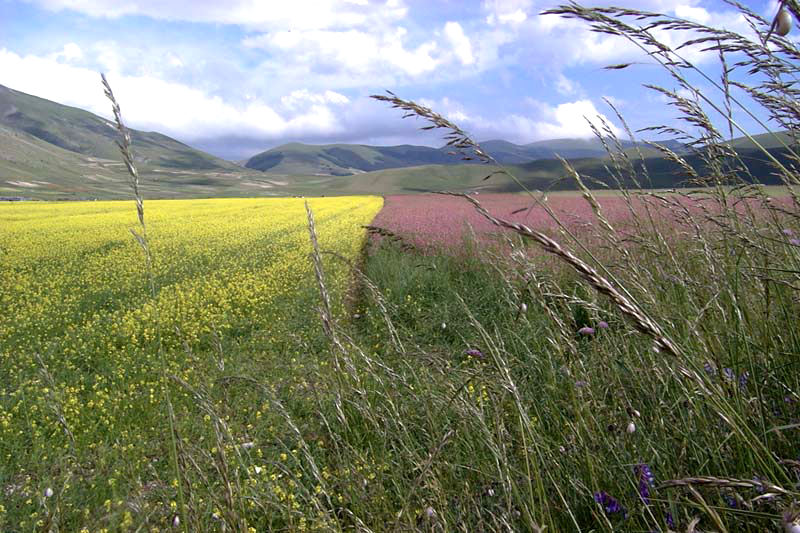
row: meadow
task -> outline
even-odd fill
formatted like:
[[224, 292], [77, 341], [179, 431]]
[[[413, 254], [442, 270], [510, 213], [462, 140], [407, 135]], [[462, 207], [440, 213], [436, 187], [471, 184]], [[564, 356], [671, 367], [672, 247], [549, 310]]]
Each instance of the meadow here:
[[[309, 317], [316, 314], [305, 207], [299, 198], [147, 202], [155, 293], [151, 292], [141, 249], [128, 230], [137, 223], [134, 202], [46, 203], [4, 205], [0, 211], [2, 264], [0, 335], [0, 440], [2, 492], [2, 529], [38, 530], [58, 523], [61, 530], [102, 529], [107, 523], [122, 524], [131, 509], [118, 508], [139, 492], [169, 487], [173, 477], [159, 466], [168, 462], [169, 423], [164, 417], [164, 389], [169, 386], [177, 431], [187, 442], [214, 445], [212, 425], [192, 399], [194, 389], [209, 387], [226, 372], [245, 375], [276, 372], [284, 366], [311, 364], [297, 360]], [[344, 199], [311, 199], [316, 216], [319, 242], [325, 249], [355, 260], [365, 239], [360, 225], [370, 221], [383, 203], [377, 197], [351, 197]], [[270, 431], [266, 428], [252, 429], [262, 402], [236, 408], [238, 438], [247, 440]], [[332, 264], [326, 275], [334, 294], [333, 313], [342, 313], [342, 295], [349, 282], [348, 269]], [[41, 499], [48, 486], [59, 492], [51, 504]], [[291, 390], [296, 383], [272, 384]], [[145, 504], [141, 517], [152, 513]]]
[[[693, 161], [660, 147], [693, 190], [645, 191], [646, 159], [623, 147], [610, 128], [596, 131], [609, 149], [604, 171], [619, 190], [600, 196], [568, 161], [558, 162], [577, 194], [401, 196], [373, 197], [278, 199], [163, 201], [145, 200], [118, 104], [103, 78], [114, 111], [133, 202], [0, 205], [0, 305], [0, 529], [11, 531], [558, 531], [797, 532], [800, 528], [800, 358], [800, 176], [746, 132], [780, 186], [764, 188], [704, 112], [721, 112], [733, 136], [734, 109], [749, 112], [732, 94], [729, 76], [749, 79], [748, 95], [786, 129], [774, 139], [796, 161], [798, 113], [791, 82], [798, 51], [769, 22], [739, 5], [761, 41], [652, 13], [569, 5], [550, 10], [641, 45], [683, 91], [653, 87], [691, 122], [691, 132], [663, 126], [669, 134], [695, 135]], [[695, 67], [637, 23], [653, 28], [697, 32], [720, 58], [722, 108], [686, 79]], [[484, 162], [494, 161], [467, 133], [435, 111], [390, 93], [375, 97], [444, 131], [449, 145]], [[506, 168], [501, 178], [525, 186]], [[726, 54], [746, 57], [729, 68]]]

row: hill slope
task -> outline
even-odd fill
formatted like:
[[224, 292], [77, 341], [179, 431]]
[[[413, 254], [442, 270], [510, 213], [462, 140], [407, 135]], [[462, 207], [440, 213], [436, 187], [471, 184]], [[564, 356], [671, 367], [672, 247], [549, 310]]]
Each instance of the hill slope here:
[[[130, 198], [128, 176], [115, 143], [118, 133], [110, 122], [89, 112], [32, 96], [0, 85], [0, 196], [13, 196], [41, 199], [103, 199]], [[271, 194], [284, 185], [259, 172], [251, 171], [188, 146], [162, 134], [131, 130], [133, 149], [141, 179], [141, 188], [145, 197], [174, 198], [225, 196], [247, 196]]]
[[372, 146], [352, 144], [310, 145], [299, 143], [289, 143], [255, 155], [246, 162], [245, 166], [252, 169], [290, 174], [327, 175], [342, 176], [383, 169], [433, 164], [457, 164], [462, 162], [459, 158], [448, 155], [445, 150], [421, 146], [406, 145], [394, 146]]
[[[21, 131], [64, 150], [92, 157], [118, 160], [119, 153], [114, 141], [119, 135], [111, 122], [87, 111], [63, 105], [30, 95], [0, 85], [0, 124], [14, 130]], [[130, 130], [137, 162], [153, 166], [176, 169], [236, 170], [236, 165], [195, 149], [159, 133]]]
[[[298, 143], [289, 143], [255, 155], [245, 163], [245, 167], [257, 170], [292, 175], [343, 176], [388, 169], [429, 165], [460, 165], [469, 162], [449, 153], [453, 150], [448, 147], [435, 148], [410, 145], [388, 146], [373, 146], [350, 144], [312, 145]], [[554, 159], [557, 155], [569, 159], [596, 157], [605, 157], [607, 153], [601, 142], [594, 139], [556, 139], [521, 145], [502, 140], [492, 140], [481, 143], [482, 148], [502, 165], [519, 165], [542, 159]], [[678, 153], [684, 152], [683, 146], [673, 141], [667, 141], [667, 145]], [[637, 145], [629, 141], [621, 141], [623, 148], [632, 148]]]

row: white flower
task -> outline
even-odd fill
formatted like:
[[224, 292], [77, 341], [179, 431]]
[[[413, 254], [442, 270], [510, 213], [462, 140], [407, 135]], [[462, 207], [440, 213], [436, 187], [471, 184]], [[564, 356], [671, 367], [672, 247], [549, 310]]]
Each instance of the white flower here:
[[250, 449], [254, 447], [254, 442], [246, 442], [241, 445], [241, 447], [246, 450], [249, 449]]
[[255, 474], [260, 474], [262, 472], [262, 468], [259, 466], [255, 466], [254, 469]]
[[627, 433], [631, 434], [635, 432], [636, 431], [636, 427], [633, 421], [630, 421], [626, 429]]
[[49, 488], [46, 488], [44, 492], [44, 496], [45, 498], [49, 498], [53, 496], [54, 492], [52, 488], [48, 487]]
[[524, 313], [527, 311], [527, 307], [526, 303], [521, 303], [520, 308], [521, 312]]
[[175, 515], [172, 521], [173, 528], [174, 527], [179, 527], [180, 525], [180, 519], [178, 515]]
[[447, 328], [446, 323], [442, 322], [441, 325], [441, 329], [443, 330]]

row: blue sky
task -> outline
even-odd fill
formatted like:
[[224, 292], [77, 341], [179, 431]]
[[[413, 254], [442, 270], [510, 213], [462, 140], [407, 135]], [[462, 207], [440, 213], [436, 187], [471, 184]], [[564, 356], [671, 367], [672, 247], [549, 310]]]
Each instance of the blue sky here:
[[[619, 129], [620, 125], [602, 98], [611, 99], [634, 129], [655, 124], [675, 124], [674, 113], [661, 97], [643, 89], [641, 83], [658, 83], [675, 88], [662, 72], [619, 38], [589, 33], [586, 23], [538, 14], [559, 2], [546, 0], [436, 1], [396, 0], [299, 0], [274, 2], [251, 0], [141, 0], [135, 3], [110, 0], [0, 0], [0, 84], [109, 117], [109, 106], [102, 93], [98, 72], [105, 72], [121, 104], [124, 117], [131, 127], [161, 132], [222, 157], [238, 160], [285, 142], [395, 144], [441, 145], [438, 135], [416, 131], [421, 123], [400, 119], [400, 113], [368, 97], [388, 89], [405, 98], [421, 101], [452, 119], [478, 139], [503, 138], [520, 144], [546, 139], [591, 136], [585, 117], [605, 116]], [[747, 33], [747, 24], [729, 5], [714, 0], [628, 0], [609, 3], [665, 13]], [[769, 19], [777, 5], [772, 1], [744, 3]], [[714, 73], [715, 56], [687, 51], [697, 63]], [[646, 63], [619, 71], [604, 70], [602, 66], [634, 60]]]

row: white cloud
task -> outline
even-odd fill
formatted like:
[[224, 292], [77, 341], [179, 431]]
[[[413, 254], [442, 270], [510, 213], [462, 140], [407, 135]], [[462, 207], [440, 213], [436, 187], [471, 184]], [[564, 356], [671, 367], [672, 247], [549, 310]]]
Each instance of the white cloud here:
[[475, 61], [470, 40], [465, 34], [461, 25], [457, 22], [447, 22], [444, 27], [444, 31], [455, 53], [462, 65], [472, 65]]
[[563, 138], [589, 138], [594, 136], [587, 120], [602, 129], [602, 121], [606, 121], [617, 136], [622, 131], [604, 114], [599, 112], [592, 101], [584, 99], [554, 105], [528, 98], [526, 104], [533, 112], [529, 114], [512, 113], [493, 117], [486, 117], [467, 111], [463, 105], [449, 98], [445, 97], [440, 99], [421, 99], [419, 103], [434, 110], [454, 122], [478, 140], [499, 138], [519, 143], [527, 143], [540, 140]]
[[489, 25], [504, 24], [508, 24], [513, 25], [523, 23], [528, 17], [528, 13], [532, 5], [532, 0], [486, 0], [483, 4], [484, 9], [490, 13], [486, 16], [486, 21]]
[[287, 109], [295, 109], [309, 103], [314, 104], [321, 105], [330, 103], [339, 105], [348, 103], [350, 101], [346, 96], [334, 91], [327, 90], [323, 93], [313, 93], [306, 89], [292, 91], [289, 95], [280, 98], [282, 103]]
[[541, 120], [530, 121], [530, 125], [533, 135], [539, 139], [570, 138], [576, 137], [581, 138], [593, 137], [593, 133], [587, 121], [600, 128], [603, 120], [609, 124], [616, 135], [621, 131], [603, 114], [599, 112], [591, 101], [586, 99], [563, 103], [553, 107], [546, 104], [540, 104]]
[[73, 10], [98, 18], [116, 18], [127, 15], [141, 15], [157, 19], [228, 24], [235, 24], [257, 29], [286, 28], [303, 30], [359, 26], [369, 26], [375, 19], [390, 20], [399, 20], [406, 16], [407, 9], [401, 1], [391, 0], [382, 4], [347, 0], [293, 0], [289, 2], [267, 2], [252, 0], [174, 0], [167, 2], [160, 0], [139, 0], [135, 2], [121, 2], [117, 0], [32, 0], [38, 5], [52, 11]]
[[71, 62], [79, 60], [83, 58], [83, 53], [80, 47], [75, 43], [67, 43], [60, 52], [58, 52], [50, 56], [51, 57], [56, 60], [58, 60], [62, 58], [66, 61]]
[[310, 70], [329, 75], [332, 69], [338, 70], [340, 74], [358, 77], [359, 82], [376, 77], [387, 72], [393, 72], [413, 77], [430, 72], [442, 61], [434, 55], [438, 48], [436, 42], [428, 41], [413, 47], [407, 47], [407, 30], [401, 26], [382, 32], [373, 31], [369, 32], [354, 29], [343, 31], [326, 30], [288, 31], [269, 33], [247, 38], [242, 42], [246, 47], [264, 49], [271, 52], [285, 54], [278, 59], [293, 66], [304, 65]]
[[687, 5], [679, 5], [675, 7], [675, 16], [703, 24], [707, 24], [711, 20], [711, 16], [707, 10], [701, 7], [695, 7]]
[[[180, 83], [166, 81], [150, 76], [125, 76], [110, 72], [108, 78], [121, 105], [124, 117], [131, 127], [157, 131], [178, 137], [183, 140], [234, 135], [269, 138], [291, 135], [301, 136], [306, 135], [335, 134], [342, 127], [329, 106], [346, 104], [348, 100], [344, 95], [331, 91], [318, 94], [300, 90], [288, 95], [287, 113], [281, 114], [264, 102], [254, 99], [240, 106], [233, 105], [220, 98]], [[0, 83], [17, 90], [88, 110], [101, 116], [110, 117], [110, 105], [104, 97], [97, 72], [63, 63], [52, 57], [20, 56], [3, 48], [0, 52]]]
[[576, 82], [568, 78], [562, 73], [558, 73], [556, 79], [555, 85], [558, 92], [563, 95], [571, 95], [577, 93], [580, 89], [580, 85]]

